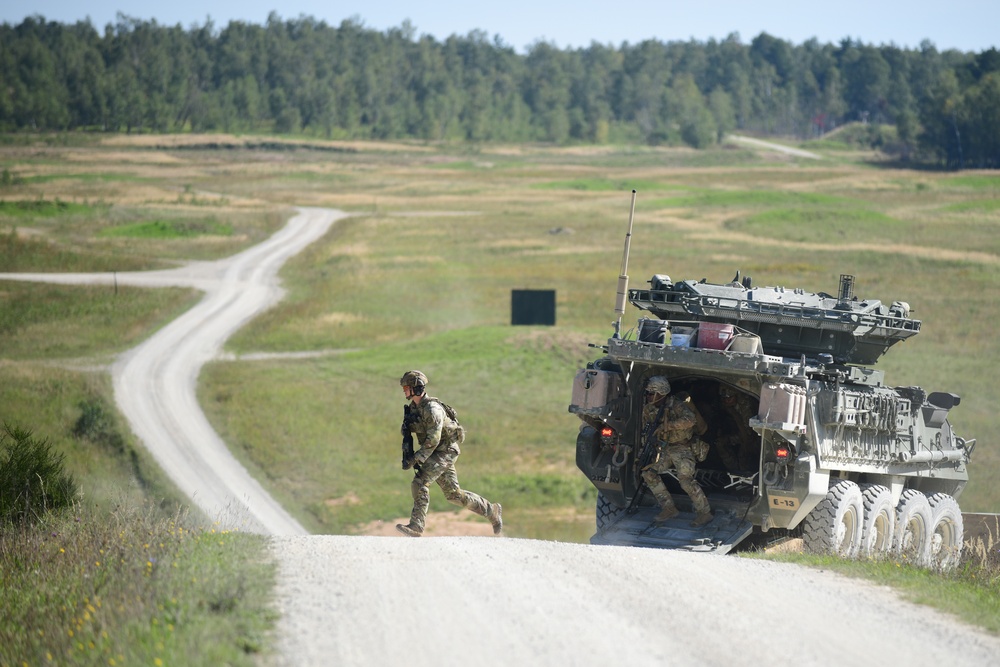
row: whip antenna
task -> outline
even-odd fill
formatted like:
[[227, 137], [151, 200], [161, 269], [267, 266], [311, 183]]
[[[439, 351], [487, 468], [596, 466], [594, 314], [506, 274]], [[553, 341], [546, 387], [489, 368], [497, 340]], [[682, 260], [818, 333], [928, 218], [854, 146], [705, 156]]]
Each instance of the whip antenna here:
[[628, 290], [628, 280], [627, 270], [634, 215], [636, 196], [636, 190], [633, 188], [632, 192], [628, 226], [628, 231], [625, 238], [624, 248], [617, 290], [615, 309], [617, 319], [614, 325], [615, 330], [613, 338], [620, 338], [621, 319], [625, 311], [625, 303]]

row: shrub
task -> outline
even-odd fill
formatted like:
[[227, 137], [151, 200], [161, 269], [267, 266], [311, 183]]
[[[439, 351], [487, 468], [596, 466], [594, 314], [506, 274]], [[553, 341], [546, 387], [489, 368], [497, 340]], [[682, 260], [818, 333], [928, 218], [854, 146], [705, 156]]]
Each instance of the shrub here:
[[109, 448], [113, 453], [120, 454], [125, 451], [124, 441], [118, 430], [114, 414], [108, 410], [100, 399], [80, 401], [79, 406], [81, 414], [74, 426], [72, 432], [76, 438], [88, 440], [96, 444], [101, 444]]
[[63, 470], [64, 454], [53, 452], [47, 441], [33, 438], [32, 432], [4, 423], [0, 436], [0, 524], [23, 524], [36, 522], [47, 512], [62, 509], [72, 504], [78, 492], [77, 484], [72, 477]]

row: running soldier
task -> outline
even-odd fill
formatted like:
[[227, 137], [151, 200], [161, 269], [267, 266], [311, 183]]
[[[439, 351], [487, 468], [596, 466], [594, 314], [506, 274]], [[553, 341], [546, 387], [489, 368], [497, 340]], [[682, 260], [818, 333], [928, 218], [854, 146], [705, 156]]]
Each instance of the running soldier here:
[[403, 534], [413, 537], [420, 537], [424, 531], [429, 502], [429, 485], [436, 481], [449, 502], [466, 508], [490, 520], [492, 524], [494, 534], [499, 535], [502, 530], [502, 506], [498, 503], [491, 503], [477, 494], [463, 490], [459, 486], [455, 463], [460, 453], [460, 445], [464, 440], [464, 428], [446, 411], [446, 407], [439, 399], [425, 395], [425, 388], [428, 383], [427, 377], [418, 370], [405, 372], [400, 381], [404, 395], [410, 402], [409, 406], [413, 417], [410, 422], [410, 428], [420, 445], [414, 454], [412, 463], [416, 472], [410, 487], [414, 503], [409, 524], [397, 524], [396, 528]]

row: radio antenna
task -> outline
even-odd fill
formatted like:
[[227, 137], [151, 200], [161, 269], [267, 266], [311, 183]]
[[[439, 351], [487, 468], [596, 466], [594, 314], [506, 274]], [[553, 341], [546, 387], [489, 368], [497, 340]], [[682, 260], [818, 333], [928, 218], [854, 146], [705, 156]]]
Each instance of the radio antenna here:
[[614, 325], [614, 333], [613, 338], [620, 338], [621, 320], [625, 310], [625, 304], [628, 291], [628, 277], [627, 272], [631, 237], [633, 225], [636, 196], [636, 190], [633, 189], [631, 195], [631, 201], [628, 225], [628, 230], [625, 238], [623, 254], [617, 290], [615, 308], [617, 319]]

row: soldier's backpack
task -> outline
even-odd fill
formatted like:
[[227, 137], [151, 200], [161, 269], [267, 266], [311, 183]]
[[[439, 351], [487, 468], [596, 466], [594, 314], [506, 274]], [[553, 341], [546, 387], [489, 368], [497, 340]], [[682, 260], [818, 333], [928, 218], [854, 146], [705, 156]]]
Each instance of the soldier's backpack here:
[[460, 426], [456, 411], [455, 412], [454, 408], [444, 402], [438, 401], [444, 409], [448, 417], [458, 425]]
[[456, 427], [456, 437], [458, 442], [460, 443], [464, 442], [465, 434], [464, 428], [460, 423], [458, 419], [457, 413], [454, 408], [439, 399], [432, 397], [428, 397], [442, 406], [448, 418], [453, 421]]

